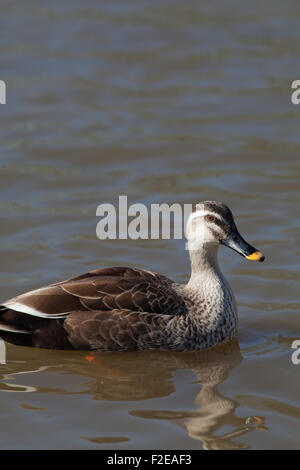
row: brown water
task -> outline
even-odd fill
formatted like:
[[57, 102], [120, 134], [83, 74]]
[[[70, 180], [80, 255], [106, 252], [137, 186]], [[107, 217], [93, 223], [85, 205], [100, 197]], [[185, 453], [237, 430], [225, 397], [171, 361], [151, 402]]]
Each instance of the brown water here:
[[221, 200], [232, 208], [240, 231], [247, 240], [267, 255], [264, 264], [249, 263], [232, 251], [221, 248], [220, 262], [237, 296], [241, 331], [237, 343], [210, 351], [190, 353], [152, 352], [99, 354], [89, 362], [86, 353], [36, 350], [8, 345], [0, 367], [0, 448], [142, 449], [263, 448], [299, 449], [299, 366], [291, 364], [292, 340], [300, 338], [299, 308], [299, 245], [300, 107], [290, 104], [291, 82], [299, 77], [299, 1], [206, 2], [156, 1], [54, 1], [50, 3], [29, 0], [22, 6], [13, 0], [2, 2], [0, 25], [1, 79], [7, 82], [7, 104], [0, 106], [1, 261], [0, 296], [1, 301], [24, 291], [105, 265], [127, 265], [153, 269], [184, 283], [189, 275], [189, 263], [183, 240], [132, 241], [116, 240], [101, 242], [96, 238], [96, 207], [103, 202], [117, 203], [119, 194], [128, 194], [129, 203], [189, 203], [209, 199]]

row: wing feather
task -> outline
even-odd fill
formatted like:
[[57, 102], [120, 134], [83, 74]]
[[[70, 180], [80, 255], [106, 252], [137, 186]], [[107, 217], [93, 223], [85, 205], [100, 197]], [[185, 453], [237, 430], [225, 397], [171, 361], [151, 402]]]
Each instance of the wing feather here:
[[43, 318], [54, 319], [66, 318], [72, 312], [111, 311], [115, 310], [119, 311], [128, 310], [135, 312], [147, 312], [159, 314], [169, 314], [173, 315], [185, 313], [186, 309], [184, 302], [172, 287], [173, 282], [164, 276], [149, 271], [124, 267], [114, 267], [95, 270], [79, 276], [31, 291], [4, 302], [3, 306], [15, 311]]

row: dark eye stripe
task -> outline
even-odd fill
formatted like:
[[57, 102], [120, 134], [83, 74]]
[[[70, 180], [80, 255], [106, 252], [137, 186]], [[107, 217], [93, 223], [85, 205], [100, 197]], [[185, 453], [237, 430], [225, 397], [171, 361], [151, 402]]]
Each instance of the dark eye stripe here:
[[220, 239], [220, 233], [215, 230], [211, 227], [210, 226], [210, 230], [216, 239]]
[[205, 218], [206, 221], [212, 224], [214, 224], [218, 226], [226, 235], [228, 230], [227, 228], [227, 224], [218, 218], [216, 217], [215, 216], [213, 221], [210, 221], [209, 219], [210, 215], [206, 215]]

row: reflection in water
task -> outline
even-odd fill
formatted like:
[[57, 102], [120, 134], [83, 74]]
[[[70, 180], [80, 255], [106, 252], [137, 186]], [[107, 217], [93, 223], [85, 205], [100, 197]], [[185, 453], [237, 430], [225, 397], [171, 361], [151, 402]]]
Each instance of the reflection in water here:
[[[131, 414], [144, 418], [157, 419], [166, 419], [183, 420], [190, 437], [201, 441], [204, 449], [234, 449], [247, 448], [248, 446], [242, 443], [232, 442], [232, 438], [246, 433], [251, 430], [261, 430], [266, 429], [263, 425], [263, 418], [255, 416], [251, 416], [240, 418], [235, 415], [235, 410], [238, 406], [238, 403], [221, 395], [218, 390], [218, 385], [226, 380], [231, 370], [242, 361], [239, 346], [237, 340], [205, 351], [193, 353], [187, 353], [177, 359], [183, 361], [175, 368], [189, 368], [194, 372], [197, 377], [197, 382], [202, 384], [201, 389], [197, 395], [195, 402], [198, 408], [192, 412], [152, 411], [135, 411]], [[224, 425], [230, 425], [234, 430], [216, 436], [214, 433]]]
[[[155, 398], [168, 396], [177, 391], [173, 378], [177, 370], [191, 370], [196, 376], [200, 388], [194, 402], [190, 404], [191, 411], [158, 410], [131, 410], [129, 415], [144, 419], [174, 420], [180, 427], [185, 426], [189, 437], [201, 441], [203, 449], [231, 449], [248, 448], [244, 443], [233, 442], [233, 438], [246, 433], [251, 430], [264, 430], [263, 419], [255, 416], [237, 417], [235, 412], [240, 403], [223, 396], [218, 390], [218, 386], [227, 379], [232, 369], [242, 362], [242, 358], [238, 342], [235, 340], [224, 345], [202, 351], [181, 353], [168, 351], [142, 351], [130, 353], [101, 353], [63, 352], [14, 347], [9, 345], [6, 364], [1, 366], [0, 391], [29, 392], [45, 392], [69, 394], [89, 394], [95, 400], [140, 402]], [[37, 379], [35, 374], [34, 386], [11, 383], [19, 380], [24, 373], [27, 377], [34, 373], [39, 373], [43, 383], [43, 374], [54, 371], [62, 373], [63, 377], [74, 375], [83, 377], [85, 390], [76, 391], [36, 385]]]

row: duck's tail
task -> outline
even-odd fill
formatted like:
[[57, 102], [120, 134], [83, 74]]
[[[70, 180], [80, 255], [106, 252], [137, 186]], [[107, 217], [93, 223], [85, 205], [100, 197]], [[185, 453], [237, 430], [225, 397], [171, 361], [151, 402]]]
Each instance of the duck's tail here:
[[9, 309], [4, 306], [0, 306], [0, 339], [11, 343], [16, 344], [30, 345], [31, 341], [29, 339], [32, 333], [33, 332], [18, 325], [12, 324], [8, 321], [7, 321], [5, 317], [5, 313], [7, 313]]
[[0, 308], [0, 339], [16, 345], [55, 349], [74, 349], [74, 348], [68, 339], [68, 335], [62, 324], [60, 319], [47, 319], [25, 314], [22, 312], [15, 311], [3, 305]]

